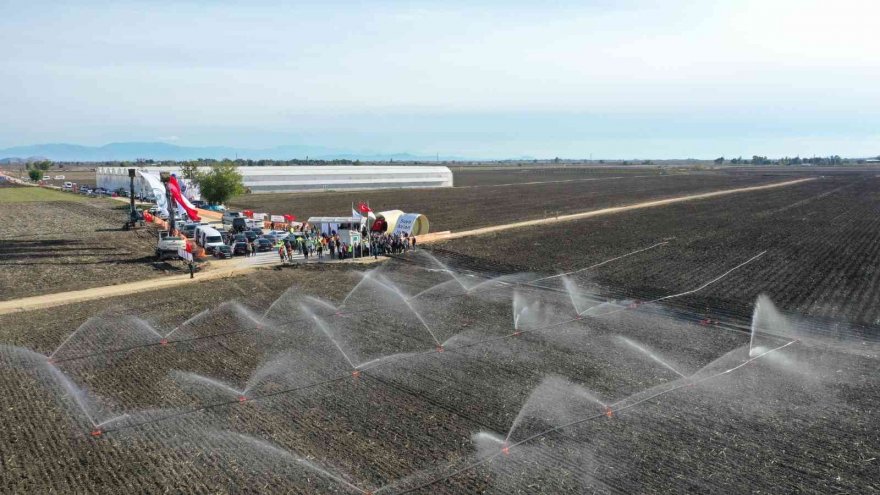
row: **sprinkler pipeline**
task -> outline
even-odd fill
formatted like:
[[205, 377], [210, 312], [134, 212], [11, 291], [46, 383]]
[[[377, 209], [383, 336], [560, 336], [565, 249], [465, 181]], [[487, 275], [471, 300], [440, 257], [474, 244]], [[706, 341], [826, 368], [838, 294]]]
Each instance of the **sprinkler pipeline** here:
[[248, 398], [242, 395], [238, 397], [238, 401], [239, 403], [243, 403], [247, 402]]
[[444, 352], [444, 347], [442, 345], [437, 347], [437, 352], [440, 353]]
[[352, 377], [357, 378], [360, 376], [361, 372], [360, 370], [355, 370], [351, 372]]
[[160, 345], [163, 346], [163, 347], [168, 345], [168, 340], [165, 338], [164, 338], [160, 340]]
[[611, 408], [606, 406], [605, 411], [605, 413], [604, 413], [606, 417], [611, 418], [613, 417], [613, 411]]
[[101, 429], [97, 428], [93, 430], [90, 433], [91, 436], [96, 438], [102, 436], [103, 432]]
[[507, 441], [505, 441], [502, 446], [501, 450], [502, 454], [503, 454], [506, 456], [510, 454], [510, 448]]

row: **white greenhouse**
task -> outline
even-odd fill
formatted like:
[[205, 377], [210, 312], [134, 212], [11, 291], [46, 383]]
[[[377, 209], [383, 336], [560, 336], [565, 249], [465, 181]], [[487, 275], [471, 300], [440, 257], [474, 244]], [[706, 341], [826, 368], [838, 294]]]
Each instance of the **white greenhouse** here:
[[[243, 176], [245, 187], [254, 193], [348, 190], [386, 189], [391, 188], [429, 188], [453, 186], [453, 175], [449, 168], [444, 166], [394, 166], [364, 165], [360, 166], [248, 166], [238, 167]], [[97, 167], [96, 172], [97, 186], [110, 190], [129, 187], [128, 168], [120, 167]], [[161, 171], [179, 174], [180, 170], [176, 167], [139, 167], [140, 170], [158, 175]], [[135, 193], [144, 194], [148, 192], [148, 188], [140, 178], [135, 178]], [[202, 167], [206, 172], [209, 167]]]

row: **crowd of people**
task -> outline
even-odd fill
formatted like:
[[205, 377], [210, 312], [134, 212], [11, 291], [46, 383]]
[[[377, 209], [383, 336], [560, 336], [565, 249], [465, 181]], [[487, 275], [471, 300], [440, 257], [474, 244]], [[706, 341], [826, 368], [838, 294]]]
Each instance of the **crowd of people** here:
[[376, 257], [383, 255], [404, 253], [412, 249], [413, 251], [416, 247], [416, 237], [405, 234], [394, 234], [380, 233], [372, 232], [369, 239], [370, 250], [370, 254]]
[[416, 237], [407, 235], [376, 233], [369, 234], [365, 231], [361, 233], [360, 240], [352, 244], [345, 241], [337, 232], [323, 233], [314, 228], [300, 228], [299, 230], [291, 229], [291, 234], [283, 239], [279, 239], [276, 243], [275, 248], [282, 263], [292, 262], [294, 254], [301, 254], [307, 262], [310, 257], [322, 261], [326, 256], [333, 260], [339, 260], [372, 256], [377, 259], [379, 255], [385, 255], [402, 253], [416, 248]]
[[[336, 231], [322, 232], [315, 227], [305, 224], [300, 226], [290, 228], [285, 231], [273, 230], [265, 234], [258, 233], [257, 239], [251, 238], [245, 239], [245, 231], [234, 231], [224, 232], [224, 242], [231, 247], [244, 243], [244, 254], [249, 257], [256, 256], [258, 252], [267, 248], [265, 238], [271, 241], [271, 250], [275, 251], [282, 263], [292, 263], [295, 255], [301, 255], [307, 261], [311, 258], [315, 260], [341, 260], [353, 258], [374, 257], [405, 253], [416, 248], [416, 237], [405, 234], [390, 234], [382, 232], [368, 232], [365, 228], [359, 236], [340, 235]], [[234, 254], [240, 254], [240, 246], [234, 250]], [[346, 241], [353, 238], [357, 239], [353, 244]]]

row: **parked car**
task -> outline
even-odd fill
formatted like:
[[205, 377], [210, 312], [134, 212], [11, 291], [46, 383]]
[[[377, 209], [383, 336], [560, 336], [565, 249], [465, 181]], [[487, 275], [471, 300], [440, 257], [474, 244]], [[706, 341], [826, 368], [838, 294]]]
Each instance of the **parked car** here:
[[[236, 217], [231, 219], [230, 229], [234, 232], [243, 232], [249, 228], [246, 221], [247, 219], [243, 217]], [[226, 215], [224, 215], [224, 223], [225, 221]]]
[[246, 238], [249, 242], [251, 242], [257, 239], [257, 234], [249, 230], [242, 233]]
[[274, 243], [266, 238], [260, 238], [255, 241], [255, 244], [258, 252], [272, 251], [274, 248]]
[[251, 228], [250, 231], [255, 233], [258, 236], [262, 236], [264, 233], [263, 229], [258, 227], [253, 227], [255, 228]]
[[239, 242], [248, 242], [248, 241], [247, 237], [243, 234], [235, 234], [232, 242], [233, 244]]
[[204, 206], [204, 202], [200, 200], [192, 200], [191, 203], [194, 207], [199, 208], [203, 208]]
[[232, 258], [233, 254], [232, 249], [226, 245], [214, 247], [213, 254], [214, 257], [220, 259], [227, 259]]
[[245, 242], [235, 242], [232, 248], [232, 251], [233, 255], [246, 255], [247, 253], [247, 243]]
[[273, 234], [269, 233], [267, 234], [263, 234], [262, 238], [267, 240], [271, 242], [274, 245], [278, 240], [278, 238]]

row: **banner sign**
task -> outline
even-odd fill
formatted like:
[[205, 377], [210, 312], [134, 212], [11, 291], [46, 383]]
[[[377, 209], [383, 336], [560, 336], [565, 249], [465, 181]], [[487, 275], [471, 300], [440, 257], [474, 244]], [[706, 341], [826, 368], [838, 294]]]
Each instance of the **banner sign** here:
[[408, 213], [403, 215], [398, 218], [393, 234], [399, 234], [397, 235], [407, 234], [407, 235], [411, 234], [416, 221], [421, 214], [415, 213]]
[[270, 220], [271, 222], [282, 223], [286, 223], [286, 219], [285, 219], [284, 215], [271, 215]]

